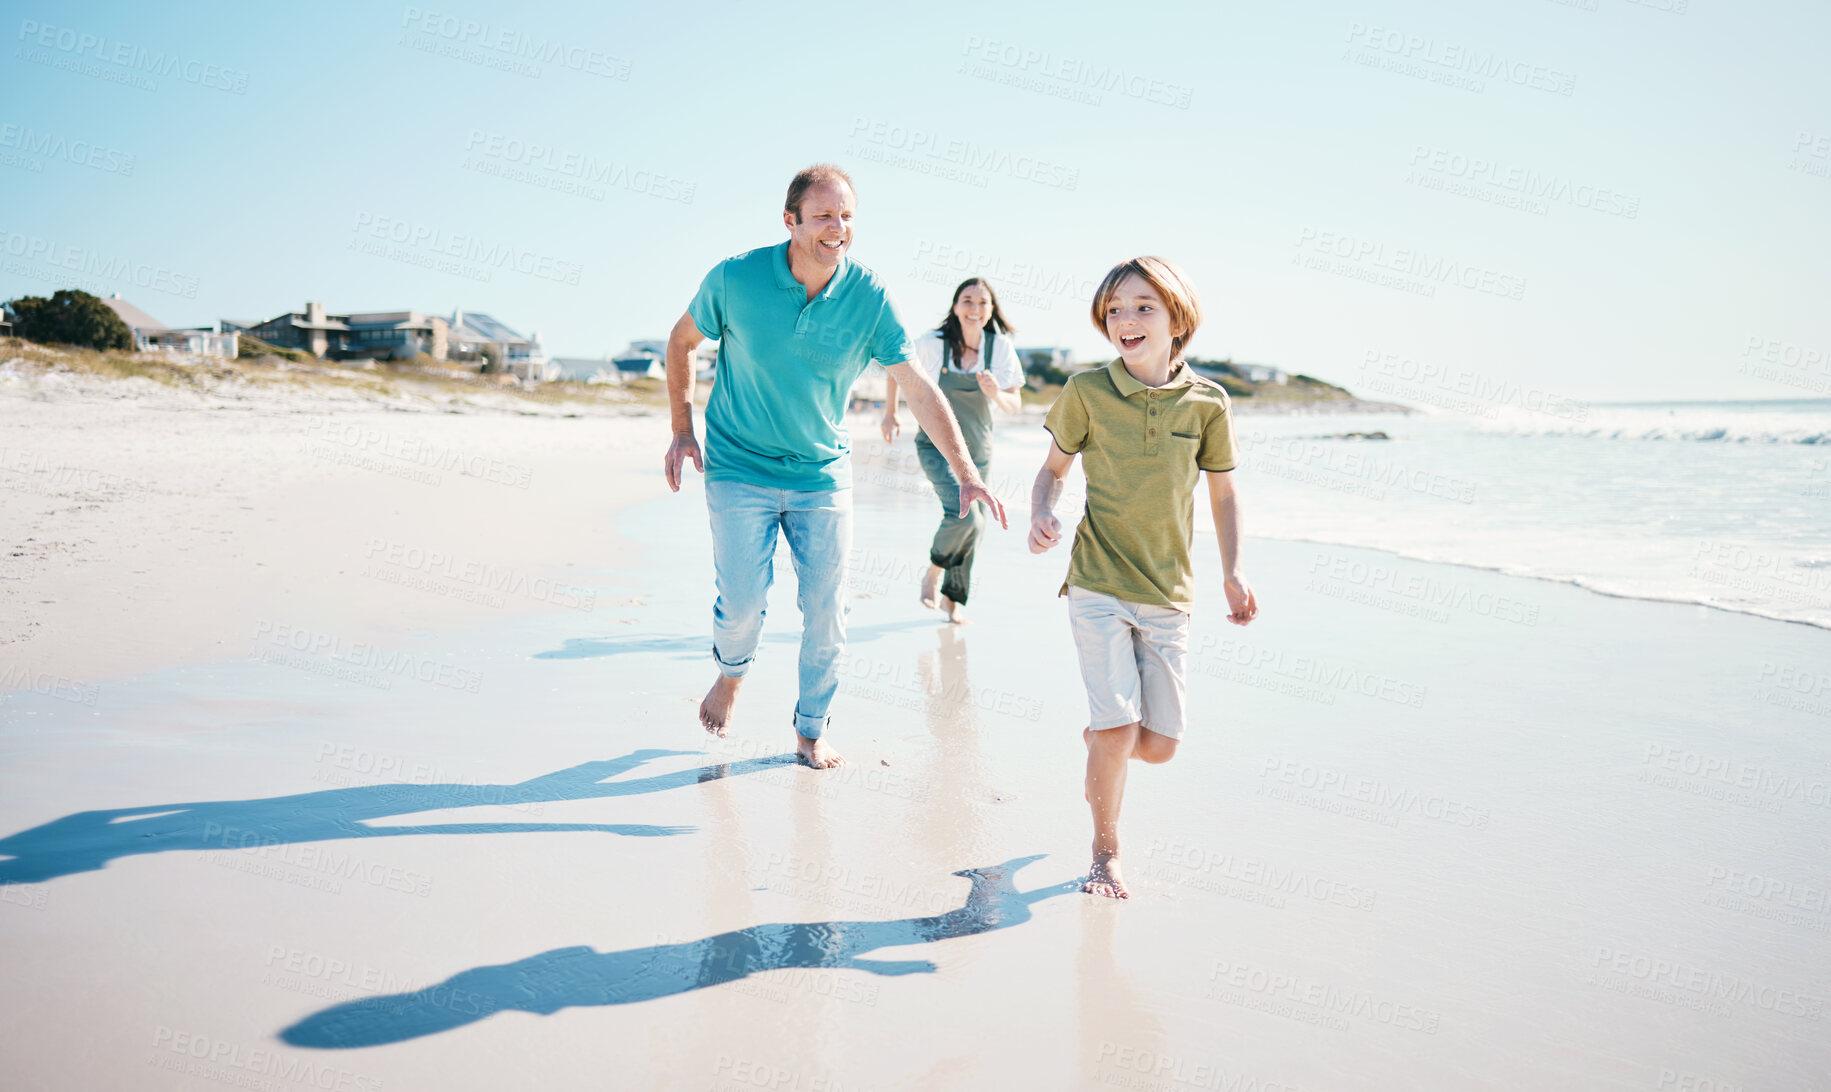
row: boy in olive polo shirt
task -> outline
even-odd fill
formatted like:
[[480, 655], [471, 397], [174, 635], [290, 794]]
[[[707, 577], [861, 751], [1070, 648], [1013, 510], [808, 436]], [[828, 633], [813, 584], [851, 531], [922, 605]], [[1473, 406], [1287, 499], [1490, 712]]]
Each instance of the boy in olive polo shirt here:
[[1086, 513], [1075, 534], [1069, 571], [1060, 593], [1070, 599], [1070, 620], [1090, 704], [1085, 791], [1094, 819], [1093, 864], [1082, 890], [1114, 898], [1130, 897], [1119, 870], [1118, 822], [1129, 758], [1159, 764], [1172, 758], [1184, 731], [1184, 667], [1194, 595], [1191, 558], [1194, 488], [1205, 471], [1223, 566], [1230, 621], [1244, 626], [1257, 615], [1256, 599], [1237, 570], [1240, 540], [1239, 513], [1230, 473], [1239, 460], [1226, 390], [1192, 372], [1181, 353], [1200, 323], [1199, 300], [1178, 267], [1163, 258], [1139, 257], [1112, 268], [1094, 296], [1092, 320], [1121, 353], [1109, 366], [1073, 375], [1045, 420], [1055, 442], [1034, 486], [1030, 549], [1039, 554], [1060, 542], [1062, 527], [1052, 511], [1075, 455], [1083, 455], [1087, 490]]

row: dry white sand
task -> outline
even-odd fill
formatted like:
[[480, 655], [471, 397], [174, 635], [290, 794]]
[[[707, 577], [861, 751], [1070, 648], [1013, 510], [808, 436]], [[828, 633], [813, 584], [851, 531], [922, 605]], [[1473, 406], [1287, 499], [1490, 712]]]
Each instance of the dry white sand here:
[[[1123, 905], [1073, 893], [1089, 837], [1080, 788], [1084, 702], [1056, 589], [1066, 557], [1031, 558], [1017, 529], [987, 541], [967, 628], [941, 626], [913, 602], [934, 507], [908, 449], [861, 441], [851, 635], [832, 737], [851, 762], [825, 774], [785, 765], [797, 624], [791, 570], [782, 558], [765, 645], [729, 741], [709, 743], [692, 716], [706, 683], [711, 578], [702, 491], [664, 493], [659, 420], [190, 406], [15, 388], [0, 396], [8, 550], [30, 562], [6, 585], [4, 667], [65, 684], [15, 686], [0, 712], [0, 959], [11, 985], [0, 1013], [0, 1086], [54, 1089], [941, 1088], [1384, 1089], [1399, 1088], [1808, 1089], [1830, 1072], [1831, 904], [1823, 869], [1831, 830], [1831, 720], [1770, 668], [1831, 662], [1831, 633], [1332, 547], [1250, 540], [1248, 565], [1264, 614], [1244, 631], [1223, 623], [1211, 546], [1200, 550], [1190, 737], [1174, 763], [1133, 770], [1124, 826], [1135, 898]], [[1362, 594], [1353, 565], [1401, 565], [1467, 592], [1441, 618]], [[1034, 430], [1004, 432], [994, 479], [1022, 485], [1042, 450]], [[473, 459], [429, 482], [400, 476], [431, 446]], [[394, 454], [348, 462], [335, 445], [377, 432]]]

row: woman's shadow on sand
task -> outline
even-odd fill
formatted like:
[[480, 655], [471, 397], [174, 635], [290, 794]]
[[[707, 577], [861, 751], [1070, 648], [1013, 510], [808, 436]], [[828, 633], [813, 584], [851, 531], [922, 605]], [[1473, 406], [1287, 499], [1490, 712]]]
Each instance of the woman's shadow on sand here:
[[645, 794], [794, 763], [792, 754], [773, 755], [621, 781], [607, 781], [655, 758], [702, 753], [645, 748], [617, 758], [590, 762], [514, 784], [379, 784], [248, 800], [191, 802], [80, 812], [0, 839], [0, 883], [35, 883], [103, 867], [108, 861], [125, 856], [172, 851], [243, 850], [283, 844], [425, 834], [491, 834], [566, 831], [589, 831], [630, 836], [666, 836], [692, 832], [692, 827], [622, 824], [489, 822], [373, 827], [364, 821], [428, 811], [484, 805], [509, 806]]
[[954, 873], [971, 883], [964, 905], [936, 916], [880, 921], [831, 921], [761, 924], [692, 941], [605, 952], [582, 946], [558, 949], [507, 964], [474, 968], [417, 991], [346, 1002], [324, 1009], [281, 1031], [280, 1039], [293, 1046], [327, 1049], [359, 1048], [399, 1042], [453, 1029], [511, 1009], [546, 1015], [571, 1007], [628, 1004], [671, 996], [775, 970], [830, 968], [860, 970], [882, 975], [932, 973], [937, 965], [924, 959], [891, 961], [862, 958], [875, 949], [928, 943], [1008, 928], [1031, 919], [1031, 903], [1080, 890], [1079, 878], [1023, 893], [1016, 890], [1011, 876], [1040, 855]]

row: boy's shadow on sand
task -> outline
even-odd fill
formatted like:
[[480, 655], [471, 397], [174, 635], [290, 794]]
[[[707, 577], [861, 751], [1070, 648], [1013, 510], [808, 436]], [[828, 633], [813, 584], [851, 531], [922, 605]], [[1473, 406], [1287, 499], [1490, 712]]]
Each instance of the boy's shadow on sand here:
[[413, 992], [349, 1001], [320, 1011], [281, 1031], [280, 1038], [293, 1046], [332, 1049], [366, 1047], [403, 1041], [453, 1029], [503, 1011], [518, 1010], [547, 1015], [569, 1007], [625, 1004], [657, 999], [781, 969], [843, 968], [888, 975], [934, 972], [936, 964], [925, 960], [890, 961], [861, 958], [875, 949], [927, 943], [1007, 928], [1030, 920], [1032, 902], [1080, 890], [1079, 878], [1028, 892], [1017, 892], [1011, 875], [1041, 855], [954, 873], [971, 881], [964, 906], [936, 916], [879, 921], [833, 921], [761, 924], [697, 940], [601, 953], [584, 946], [556, 949], [512, 963], [465, 970], [442, 982]]
[[613, 759], [591, 762], [514, 784], [377, 784], [250, 800], [188, 802], [76, 813], [1, 839], [0, 860], [0, 883], [32, 883], [99, 868], [118, 857], [179, 850], [234, 850], [293, 843], [424, 834], [473, 834], [586, 831], [633, 836], [665, 836], [691, 832], [695, 828], [630, 824], [492, 822], [373, 827], [363, 821], [432, 810], [487, 805], [510, 806], [652, 793], [795, 762], [792, 754], [773, 755], [622, 781], [605, 781], [655, 758], [702, 752], [646, 749]]

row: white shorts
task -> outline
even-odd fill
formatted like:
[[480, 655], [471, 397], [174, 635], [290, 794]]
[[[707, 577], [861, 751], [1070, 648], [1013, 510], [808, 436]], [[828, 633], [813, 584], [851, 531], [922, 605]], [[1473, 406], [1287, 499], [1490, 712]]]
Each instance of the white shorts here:
[[1151, 731], [1180, 741], [1184, 733], [1185, 665], [1191, 616], [1188, 612], [1168, 607], [1136, 603], [1071, 585], [1068, 589], [1071, 627], [1088, 696], [1091, 728], [1101, 730], [1138, 722]]

